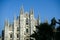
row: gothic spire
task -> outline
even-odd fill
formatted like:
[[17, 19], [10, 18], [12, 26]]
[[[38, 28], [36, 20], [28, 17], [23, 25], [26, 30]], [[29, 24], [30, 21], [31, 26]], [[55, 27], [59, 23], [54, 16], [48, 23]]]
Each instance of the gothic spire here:
[[23, 4], [20, 9], [20, 14], [23, 14], [24, 12]]
[[5, 21], [5, 26], [8, 26], [9, 23], [7, 19]]
[[39, 26], [40, 24], [40, 16], [38, 12], [38, 19], [37, 20]]
[[16, 15], [14, 13], [14, 20], [16, 20]]
[[30, 10], [30, 14], [34, 14], [34, 11], [32, 7]]

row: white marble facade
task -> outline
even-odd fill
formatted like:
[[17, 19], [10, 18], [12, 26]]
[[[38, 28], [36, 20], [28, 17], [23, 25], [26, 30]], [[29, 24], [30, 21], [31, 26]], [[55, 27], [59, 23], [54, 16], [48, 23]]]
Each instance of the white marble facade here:
[[14, 21], [11, 25], [11, 22], [10, 24], [8, 20], [5, 21], [4, 34], [4, 40], [30, 40], [30, 35], [34, 33], [33, 31], [36, 30], [35, 26], [38, 25], [39, 21], [39, 18], [37, 19], [34, 18], [34, 10], [32, 9], [31, 8], [30, 12], [24, 12], [23, 5], [20, 9], [20, 14], [16, 19], [16, 16], [14, 16]]

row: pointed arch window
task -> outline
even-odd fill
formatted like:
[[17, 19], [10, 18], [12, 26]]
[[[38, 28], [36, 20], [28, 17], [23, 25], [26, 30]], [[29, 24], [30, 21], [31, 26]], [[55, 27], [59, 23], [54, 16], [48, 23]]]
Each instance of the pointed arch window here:
[[28, 40], [30, 39], [25, 39]]
[[28, 33], [28, 29], [26, 29], [26, 33]]
[[26, 24], [27, 26], [29, 21], [27, 17], [26, 19]]
[[17, 38], [19, 38], [19, 34], [17, 34]]
[[19, 31], [19, 27], [17, 27], [17, 31]]
[[10, 34], [10, 38], [12, 38], [12, 34]]

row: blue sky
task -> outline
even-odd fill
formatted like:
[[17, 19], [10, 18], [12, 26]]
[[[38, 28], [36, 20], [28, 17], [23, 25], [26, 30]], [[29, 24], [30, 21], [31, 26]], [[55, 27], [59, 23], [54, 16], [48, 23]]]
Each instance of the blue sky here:
[[57, 20], [58, 19], [60, 18], [60, 1], [58, 0], [0, 0], [0, 35], [3, 28], [4, 30], [4, 20], [7, 19], [8, 19], [10, 23], [13, 22], [13, 18], [15, 14], [17, 18], [18, 14], [19, 16], [21, 6], [23, 5], [24, 9], [24, 11], [28, 11], [28, 13], [30, 9], [33, 8], [34, 10], [34, 14], [36, 19], [38, 15], [39, 12], [40, 14], [40, 21], [43, 22], [44, 22], [45, 19], [49, 20], [47, 21], [50, 22], [50, 21], [54, 16]]

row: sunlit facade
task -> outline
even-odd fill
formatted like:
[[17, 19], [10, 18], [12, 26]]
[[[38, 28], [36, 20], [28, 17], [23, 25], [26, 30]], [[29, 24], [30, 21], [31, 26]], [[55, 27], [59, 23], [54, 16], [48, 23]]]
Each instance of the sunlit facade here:
[[34, 15], [34, 10], [32, 9], [31, 8], [30, 12], [24, 12], [24, 10], [23, 5], [20, 9], [20, 13], [18, 17], [16, 19], [16, 16], [14, 16], [14, 21], [11, 23], [10, 24], [8, 20], [5, 20], [4, 35], [4, 40], [30, 40], [30, 35], [34, 33], [33, 31], [37, 31], [36, 30], [35, 26], [39, 25], [40, 21], [39, 20], [39, 15], [37, 20], [36, 18], [35, 20]]

